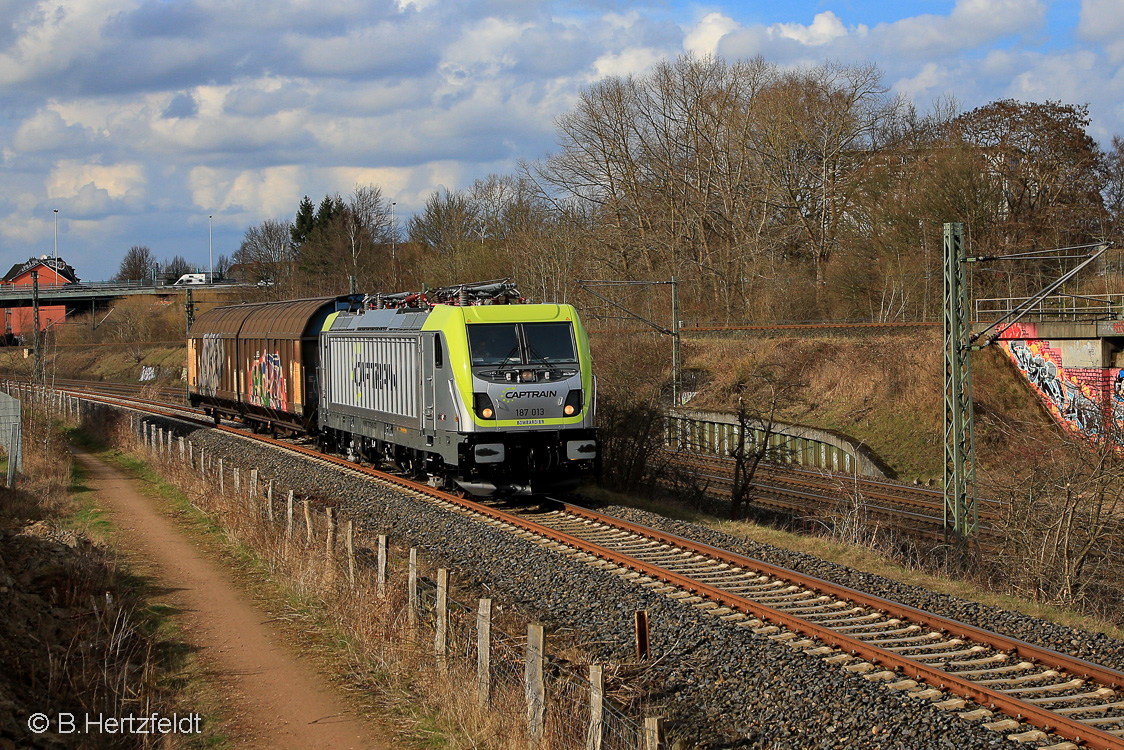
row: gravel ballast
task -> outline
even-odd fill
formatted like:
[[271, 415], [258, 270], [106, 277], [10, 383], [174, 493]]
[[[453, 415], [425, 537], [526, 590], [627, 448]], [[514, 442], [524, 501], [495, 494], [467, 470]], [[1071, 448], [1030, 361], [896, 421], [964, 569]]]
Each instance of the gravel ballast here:
[[[258, 468], [263, 482], [273, 478], [276, 490], [293, 489], [297, 495], [339, 499], [339, 507], [370, 533], [387, 533], [394, 544], [417, 547], [432, 560], [456, 570], [458, 581], [473, 577], [494, 596], [533, 612], [550, 626], [580, 629], [609, 655], [627, 659], [632, 648], [634, 611], [648, 610], [658, 690], [651, 698], [667, 718], [682, 722], [669, 733], [693, 746], [712, 748], [972, 748], [1029, 747], [983, 727], [986, 720], [968, 721], [909, 696], [741, 627], [712, 618], [693, 606], [675, 601], [542, 546], [442, 508], [388, 485], [221, 432], [191, 427], [184, 434], [208, 455], [244, 469]], [[1120, 669], [1124, 660], [1124, 644], [1110, 638], [932, 592], [795, 553], [628, 508], [608, 508], [614, 515], [690, 538]]]

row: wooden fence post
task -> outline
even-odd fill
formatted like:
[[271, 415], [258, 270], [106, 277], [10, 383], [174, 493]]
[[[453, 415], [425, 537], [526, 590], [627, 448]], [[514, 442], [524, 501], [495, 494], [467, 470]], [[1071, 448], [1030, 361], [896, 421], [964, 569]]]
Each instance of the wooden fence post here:
[[266, 497], [267, 515], [267, 519], [271, 524], [274, 522], [273, 499], [273, 480], [270, 478], [267, 490]]
[[186, 453], [185, 438], [181, 435], [178, 440], [179, 446], [179, 455], [181, 464], [185, 462], [186, 458]]
[[302, 501], [303, 503], [303, 508], [306, 525], [306, 544], [311, 545], [313, 537], [313, 522], [310, 510], [309, 500], [306, 499]]
[[647, 661], [650, 657], [650, 642], [649, 637], [648, 614], [646, 610], [635, 611], [635, 636], [637, 661]]
[[326, 558], [329, 562], [333, 560], [335, 547], [336, 520], [334, 514], [334, 508], [330, 506], [325, 508], [328, 529], [327, 529], [325, 550]]
[[233, 467], [233, 491], [236, 498], [240, 493], [240, 471], [238, 467]]
[[409, 552], [408, 575], [408, 625], [411, 630], [411, 638], [414, 629], [417, 624], [417, 552], [416, 548], [411, 548]]
[[387, 579], [387, 536], [381, 533], [378, 537], [377, 564], [377, 592], [380, 597], [385, 597], [385, 591]]
[[449, 615], [448, 598], [448, 584], [449, 574], [447, 569], [442, 568], [437, 571], [436, 622], [434, 647], [439, 673], [447, 673], [448, 619]]
[[292, 489], [288, 493], [287, 500], [286, 515], [287, 521], [286, 534], [287, 538], [291, 538], [294, 530], [294, 493]]
[[604, 675], [602, 665], [592, 663], [589, 667], [590, 697], [590, 717], [586, 737], [585, 750], [602, 750], [604, 737]]
[[255, 468], [250, 471], [249, 494], [251, 501], [256, 497], [258, 486], [258, 470]]
[[347, 523], [346, 538], [346, 548], [348, 560], [348, 577], [350, 586], [354, 586], [356, 582], [356, 562], [354, 544], [354, 521], [349, 519]]
[[194, 446], [193, 441], [188, 441], [188, 463], [190, 468], [194, 469], [195, 467]]
[[537, 623], [529, 623], [527, 629], [528, 637], [525, 664], [525, 694], [527, 706], [527, 733], [529, 750], [538, 750], [544, 737], [545, 692], [544, 675], [544, 627]]
[[665, 742], [663, 722], [662, 718], [656, 717], [646, 717], [644, 720], [644, 728], [645, 750], [665, 750]]
[[486, 708], [490, 705], [491, 693], [491, 629], [492, 599], [479, 599], [477, 618], [477, 673], [478, 695], [480, 706]]
[[225, 497], [225, 475], [223, 458], [220, 457], [218, 461], [218, 468], [220, 488], [220, 494]]

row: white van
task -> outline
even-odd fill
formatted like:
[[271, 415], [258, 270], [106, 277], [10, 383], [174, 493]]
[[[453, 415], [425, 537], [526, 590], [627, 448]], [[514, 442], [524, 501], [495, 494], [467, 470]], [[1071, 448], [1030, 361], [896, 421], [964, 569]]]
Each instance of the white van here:
[[189, 273], [181, 276], [173, 285], [175, 286], [202, 285], [207, 283], [207, 273]]

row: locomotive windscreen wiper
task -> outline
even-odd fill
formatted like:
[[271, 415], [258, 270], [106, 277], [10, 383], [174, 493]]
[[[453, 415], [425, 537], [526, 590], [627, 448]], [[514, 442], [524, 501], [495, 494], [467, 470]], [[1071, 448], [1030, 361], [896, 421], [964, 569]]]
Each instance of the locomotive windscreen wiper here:
[[517, 343], [508, 353], [503, 360], [499, 363], [498, 367], [501, 368], [505, 366], [511, 360], [512, 356], [519, 353], [519, 346]]
[[526, 343], [528, 364], [534, 364], [534, 360], [536, 359], [542, 364], [554, 371], [556, 368], [555, 364], [538, 352], [529, 341]]

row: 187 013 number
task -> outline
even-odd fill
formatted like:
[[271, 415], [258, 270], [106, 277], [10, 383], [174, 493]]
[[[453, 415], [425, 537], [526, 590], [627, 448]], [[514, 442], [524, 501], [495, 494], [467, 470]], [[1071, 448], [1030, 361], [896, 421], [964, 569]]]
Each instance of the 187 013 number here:
[[520, 418], [525, 417], [545, 416], [545, 409], [541, 408], [528, 408], [524, 409], [516, 409], [516, 416]]

